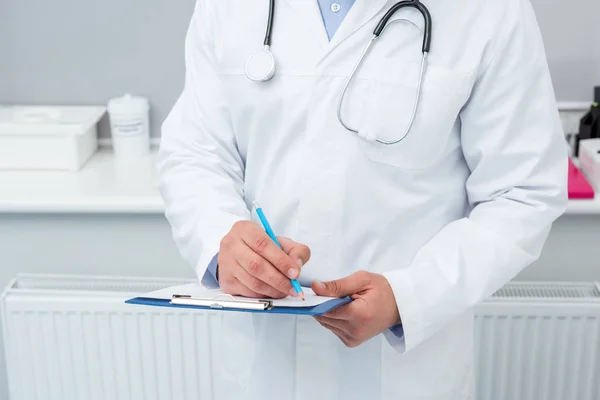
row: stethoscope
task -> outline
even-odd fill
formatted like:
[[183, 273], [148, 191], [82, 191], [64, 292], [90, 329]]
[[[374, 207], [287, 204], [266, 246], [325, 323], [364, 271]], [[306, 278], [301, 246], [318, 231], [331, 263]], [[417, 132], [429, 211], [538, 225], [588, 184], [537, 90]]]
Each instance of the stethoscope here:
[[[418, 0], [404, 0], [393, 5], [380, 20], [373, 32], [373, 36], [365, 48], [346, 81], [338, 101], [337, 117], [342, 126], [365, 140], [374, 141], [387, 145], [395, 144], [404, 140], [411, 130], [418, 111], [418, 107], [424, 78], [427, 68], [427, 62], [431, 44], [432, 28], [432, 20], [428, 8]], [[398, 11], [409, 7], [418, 10], [424, 18], [424, 25], [422, 51], [422, 57], [419, 78], [412, 113], [405, 131], [402, 136], [394, 140], [386, 140], [360, 132], [344, 122], [342, 111], [343, 103], [347, 92], [358, 70], [363, 63], [373, 44], [390, 24], [399, 21], [407, 22], [420, 29], [414, 22], [406, 19], [396, 19], [388, 24], [389, 19]], [[275, 6], [275, 0], [270, 0], [267, 27], [262, 49], [250, 55], [245, 64], [245, 73], [248, 79], [260, 82], [269, 81], [275, 74], [275, 58], [270, 50], [273, 26]]]

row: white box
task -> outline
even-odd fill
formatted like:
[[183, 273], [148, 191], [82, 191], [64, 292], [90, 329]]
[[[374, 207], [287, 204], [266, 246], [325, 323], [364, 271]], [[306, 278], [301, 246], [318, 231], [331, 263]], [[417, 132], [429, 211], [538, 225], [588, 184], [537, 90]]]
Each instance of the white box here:
[[96, 151], [98, 146], [97, 137], [97, 123], [107, 110], [102, 106], [14, 106], [0, 106], [0, 169], [20, 170], [61, 170], [78, 171]]
[[580, 142], [579, 158], [581, 170], [589, 182], [594, 188], [596, 190], [600, 190], [600, 139], [585, 139]]

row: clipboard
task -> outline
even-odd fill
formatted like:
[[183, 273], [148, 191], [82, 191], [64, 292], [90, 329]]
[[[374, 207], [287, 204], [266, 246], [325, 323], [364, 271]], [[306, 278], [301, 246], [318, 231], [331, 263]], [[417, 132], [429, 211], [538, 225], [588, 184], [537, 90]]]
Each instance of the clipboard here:
[[205, 299], [189, 296], [191, 295], [174, 295], [170, 302], [171, 305], [184, 305], [204, 307], [215, 309], [235, 309], [259, 311], [264, 311], [272, 309], [273, 307], [272, 301], [266, 300], [236, 300], [233, 296], [225, 294], [221, 294], [212, 299]]
[[[297, 315], [320, 316], [340, 306], [347, 304], [353, 300], [349, 297], [339, 298], [317, 298], [318, 296], [309, 297], [307, 305], [300, 301], [293, 301], [289, 299], [257, 299], [243, 298], [222, 293], [217, 293], [213, 296], [206, 296], [189, 293], [196, 291], [210, 293], [210, 290], [199, 288], [190, 291], [190, 284], [181, 286], [163, 289], [160, 295], [153, 295], [154, 292], [127, 300], [126, 304], [206, 310], [223, 311]], [[166, 293], [171, 293], [167, 297]]]

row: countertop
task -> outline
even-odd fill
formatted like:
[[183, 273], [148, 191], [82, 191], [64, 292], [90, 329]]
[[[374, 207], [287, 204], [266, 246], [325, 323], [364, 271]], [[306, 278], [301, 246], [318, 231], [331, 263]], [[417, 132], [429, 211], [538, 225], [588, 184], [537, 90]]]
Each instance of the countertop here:
[[155, 186], [154, 166], [156, 153], [152, 152], [146, 159], [126, 164], [117, 162], [109, 149], [100, 149], [78, 172], [62, 171], [0, 171], [0, 212], [7, 213], [164, 213], [163, 203]]
[[[0, 213], [116, 213], [139, 214], [162, 214], [164, 210], [163, 203], [155, 186], [155, 166], [156, 153], [152, 152], [147, 158], [138, 162], [125, 164], [117, 162], [109, 149], [101, 149], [87, 162], [79, 172], [55, 171], [0, 171]], [[568, 215], [583, 215], [600, 214], [600, 196], [593, 200], [571, 200], [567, 210]]]

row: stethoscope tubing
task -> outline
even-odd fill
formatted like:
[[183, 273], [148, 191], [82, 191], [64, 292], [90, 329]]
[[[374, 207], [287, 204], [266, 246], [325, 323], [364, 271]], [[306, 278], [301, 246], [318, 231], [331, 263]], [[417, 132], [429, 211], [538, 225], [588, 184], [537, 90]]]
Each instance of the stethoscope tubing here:
[[[390, 145], [398, 143], [405, 139], [411, 131], [418, 112], [424, 78], [427, 69], [428, 61], [428, 56], [431, 48], [432, 36], [432, 20], [430, 12], [425, 5], [418, 0], [403, 0], [393, 5], [384, 15], [376, 26], [373, 32], [373, 36], [363, 51], [359, 59], [346, 80], [338, 101], [337, 117], [341, 125], [348, 130], [367, 140], [373, 140], [386, 145]], [[342, 112], [344, 100], [353, 80], [371, 49], [374, 43], [384, 32], [387, 27], [393, 23], [401, 21], [410, 23], [420, 30], [420, 28], [412, 21], [405, 19], [398, 19], [390, 21], [395, 13], [404, 8], [414, 8], [420, 12], [424, 20], [422, 51], [422, 57], [416, 93], [411, 116], [407, 126], [404, 132], [398, 139], [392, 140], [387, 140], [376, 137], [366, 137], [367, 135], [361, 134], [360, 130], [352, 127], [344, 121]], [[262, 51], [267, 53], [271, 58], [268, 65], [271, 69], [268, 74], [260, 74], [258, 77], [247, 71], [247, 75], [250, 79], [260, 81], [270, 80], [275, 70], [274, 59], [270, 50], [272, 39], [274, 21], [275, 5], [275, 0], [269, 0], [269, 11], [264, 41], [264, 48]]]
[[[367, 140], [370, 139], [360, 133], [359, 129], [352, 127], [345, 122], [343, 118], [343, 103], [347, 92], [356, 74], [376, 40], [381, 36], [387, 27], [394, 23], [401, 22], [409, 23], [416, 27], [419, 31], [421, 30], [414, 22], [407, 19], [397, 19], [387, 23], [389, 10], [384, 17], [387, 18], [386, 23], [382, 25], [383, 18], [380, 22], [374, 32], [373, 36], [363, 51], [358, 61], [355, 65], [352, 71], [346, 80], [338, 101], [337, 116], [338, 120], [343, 127], [350, 131]], [[422, 57], [419, 76], [412, 113], [406, 128], [402, 135], [398, 139], [392, 140], [387, 140], [376, 137], [372, 139], [382, 144], [387, 145], [396, 144], [404, 140], [410, 132], [413, 126], [418, 112], [418, 108], [422, 90], [422, 86], [427, 68], [428, 58], [428, 52], [423, 52]], [[428, 30], [429, 25], [425, 25], [424, 36]], [[407, 3], [413, 2], [403, 2], [405, 8]], [[425, 48], [425, 39], [423, 43], [423, 48]], [[383, 26], [379, 30], [379, 25]]]
[[422, 15], [424, 19], [424, 35], [422, 49], [422, 53], [429, 53], [431, 48], [432, 34], [432, 17], [427, 7], [418, 0], [407, 0], [396, 3], [392, 6], [381, 19], [374, 30], [374, 36], [380, 36], [388, 24], [389, 19], [399, 10], [408, 7], [417, 9]]
[[274, 22], [275, 4], [275, 0], [268, 0], [270, 1], [269, 8], [269, 12], [268, 16], [267, 27], [263, 44], [268, 48], [271, 46], [273, 28]]

